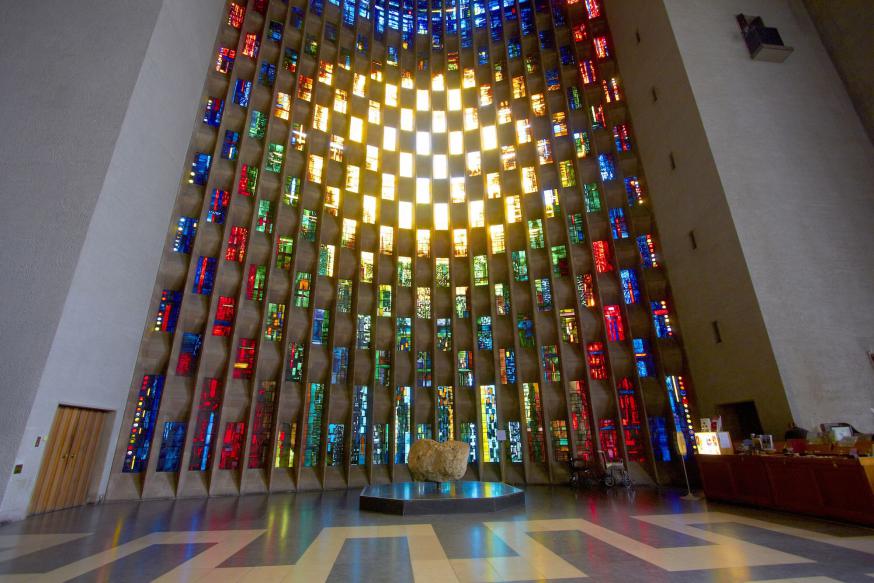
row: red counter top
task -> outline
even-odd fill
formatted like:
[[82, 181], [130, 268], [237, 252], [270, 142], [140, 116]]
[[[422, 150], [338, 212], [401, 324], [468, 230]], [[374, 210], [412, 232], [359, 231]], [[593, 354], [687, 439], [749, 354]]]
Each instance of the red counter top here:
[[874, 458], [855, 459], [834, 457], [763, 455], [726, 455], [716, 456], [698, 455], [696, 458], [707, 498], [854, 522], [874, 526]]

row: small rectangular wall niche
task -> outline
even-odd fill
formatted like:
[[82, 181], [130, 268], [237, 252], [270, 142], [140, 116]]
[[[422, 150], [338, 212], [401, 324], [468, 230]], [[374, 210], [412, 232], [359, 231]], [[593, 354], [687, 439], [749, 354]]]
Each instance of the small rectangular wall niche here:
[[711, 324], [715, 343], [719, 344], [723, 342], [723, 340], [719, 323], [717, 320], [711, 321]]

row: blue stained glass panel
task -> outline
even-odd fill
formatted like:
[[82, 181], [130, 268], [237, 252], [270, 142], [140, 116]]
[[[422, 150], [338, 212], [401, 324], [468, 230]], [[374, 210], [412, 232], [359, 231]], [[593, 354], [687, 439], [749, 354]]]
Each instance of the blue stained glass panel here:
[[239, 79], [235, 81], [235, 85], [233, 97], [233, 102], [238, 105], [245, 108], [249, 105], [252, 86], [252, 81]]
[[175, 472], [179, 470], [185, 440], [186, 428], [186, 422], [165, 422], [162, 437], [162, 441], [156, 471], [161, 472]]
[[127, 473], [138, 473], [144, 469], [148, 461], [151, 443], [154, 431], [165, 380], [164, 375], [144, 375], [140, 386], [126, 450], [123, 471]]
[[198, 225], [198, 220], [194, 217], [187, 217], [183, 216], [178, 219], [176, 233], [174, 240], [173, 249], [174, 252], [188, 254], [191, 252]]

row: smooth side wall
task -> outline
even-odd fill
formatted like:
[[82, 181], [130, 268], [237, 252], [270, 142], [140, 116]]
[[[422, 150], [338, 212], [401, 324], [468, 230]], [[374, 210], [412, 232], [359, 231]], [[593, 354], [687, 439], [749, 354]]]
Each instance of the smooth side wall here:
[[[848, 421], [861, 430], [874, 430], [874, 371], [865, 352], [874, 349], [874, 253], [874, 198], [870, 192], [874, 177], [874, 152], [843, 86], [800, 0], [698, 2], [691, 0], [664, 0], [664, 6], [694, 97], [756, 297], [794, 420], [809, 429], [824, 421]], [[778, 27], [785, 42], [796, 50], [783, 65], [750, 60], [733, 16], [738, 13], [761, 15], [767, 25]], [[742, 337], [725, 341], [758, 345], [753, 358], [747, 362], [705, 360], [705, 375], [726, 375], [725, 366], [756, 367], [762, 361], [758, 337]], [[749, 387], [720, 385], [715, 395], [703, 394], [702, 402], [732, 400], [732, 392], [746, 392]], [[696, 216], [689, 225], [667, 225], [659, 214], [661, 231], [681, 227], [679, 232], [662, 232], [666, 246], [695, 226]], [[700, 362], [696, 363], [696, 338], [687, 338], [695, 379], [701, 385]], [[728, 303], [734, 302], [734, 287], [714, 290], [705, 285], [702, 294], [718, 293]], [[691, 321], [679, 305], [684, 331], [710, 325], [710, 321]], [[739, 333], [755, 329], [751, 313], [740, 313]], [[777, 387], [762, 378], [756, 391], [762, 400]], [[768, 431], [779, 432], [783, 428], [768, 423], [760, 403], [759, 410]], [[677, 142], [687, 128], [679, 127], [666, 142]], [[678, 170], [693, 162], [678, 155]], [[721, 345], [701, 350], [709, 355], [721, 349]], [[639, 20], [642, 38], [647, 27], [646, 20]], [[680, 266], [670, 257], [673, 275]], [[636, 122], [641, 117], [632, 104]], [[714, 225], [718, 233], [727, 225]]]
[[5, 89], [0, 115], [3, 138], [0, 142], [0, 218], [4, 277], [0, 278], [0, 349], [3, 355], [0, 365], [0, 496], [4, 491], [36, 392], [92, 215], [160, 6], [158, 2], [119, 2], [107, 0], [90, 2], [87, 7], [59, 0], [48, 0], [34, 3], [6, 3], [0, 21], [0, 78]]
[[850, 96], [867, 130], [870, 139], [874, 142], [874, 67], [871, 62], [874, 54], [874, 3], [869, 0], [805, 0], [805, 4], [822, 39], [824, 44], [847, 87]]
[[[638, 143], [671, 282], [671, 290], [679, 318], [695, 390], [697, 408], [702, 417], [713, 414], [717, 405], [754, 400], [765, 428], [782, 428], [791, 418], [780, 377], [713, 156], [664, 6], [651, 0], [607, 0], [607, 11]], [[713, 324], [717, 321], [723, 342], [717, 344]], [[693, 249], [689, 232], [693, 230], [697, 249]], [[677, 168], [670, 168], [672, 154]]]
[[[3, 407], [0, 411], [3, 450], [0, 471], [8, 471], [13, 461], [24, 465], [23, 473], [10, 478], [0, 512], [0, 518], [16, 518], [25, 514], [44, 448], [32, 446], [37, 435], [46, 436], [58, 403], [120, 411], [124, 409], [157, 266], [167, 230], [191, 133], [223, 4], [221, 0], [169, 0], [140, 3], [99, 2], [83, 9], [59, 1], [9, 10], [19, 21], [11, 27], [30, 49], [21, 53], [20, 83], [30, 89], [20, 105], [22, 142], [12, 154], [18, 162], [4, 175], [23, 181], [20, 190], [3, 197], [3, 224], [28, 235], [20, 242], [12, 236], [12, 245], [30, 253], [23, 259], [18, 253], [6, 259], [23, 272], [21, 277], [1, 285], [19, 287], [4, 294], [22, 305], [3, 305], [4, 367], [27, 365], [35, 370], [4, 377]], [[103, 493], [109, 469], [107, 457], [98, 461], [102, 475], [97, 492]], [[123, 419], [117, 413], [106, 433], [114, 442]], [[48, 354], [44, 370], [32, 353], [41, 342]], [[51, 70], [40, 70], [30, 59], [34, 50]], [[64, 107], [65, 96], [72, 96], [79, 110]], [[31, 336], [5, 337], [10, 331]], [[9, 106], [0, 115], [9, 116]]]
[[[808, 428], [825, 421], [847, 421], [864, 431], [874, 431], [874, 372], [866, 352], [874, 349], [874, 195], [874, 150], [801, 0], [755, 0], [708, 2], [689, 0], [665, 0], [666, 5], [724, 187], [794, 416], [799, 424]], [[766, 24], [778, 28], [785, 42], [796, 50], [783, 65], [750, 61], [733, 19], [740, 12], [762, 16]]]

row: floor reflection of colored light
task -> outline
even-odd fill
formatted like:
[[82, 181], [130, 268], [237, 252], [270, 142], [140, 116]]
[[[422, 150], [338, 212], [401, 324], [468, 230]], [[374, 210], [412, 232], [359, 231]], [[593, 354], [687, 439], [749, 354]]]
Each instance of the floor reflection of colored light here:
[[123, 518], [119, 517], [116, 524], [113, 534], [112, 540], [113, 546], [117, 546], [119, 544], [119, 540], [121, 536], [122, 529], [124, 522]]
[[288, 533], [290, 523], [291, 513], [291, 509], [287, 506], [285, 506], [283, 511], [279, 536], [280, 540], [286, 540]]

